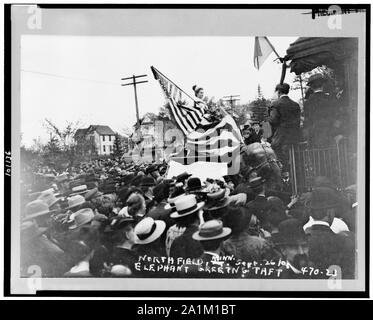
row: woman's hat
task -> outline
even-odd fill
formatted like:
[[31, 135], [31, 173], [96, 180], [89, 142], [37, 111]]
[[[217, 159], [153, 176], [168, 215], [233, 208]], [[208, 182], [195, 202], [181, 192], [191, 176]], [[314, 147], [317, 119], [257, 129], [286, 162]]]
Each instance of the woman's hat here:
[[154, 219], [150, 217], [145, 217], [147, 218], [142, 219], [135, 227], [134, 231], [138, 239], [136, 241], [137, 244], [148, 244], [153, 242], [159, 238], [162, 234], [164, 231], [166, 227], [166, 223], [164, 221], [160, 220], [154, 220]]
[[328, 187], [316, 187], [311, 193], [311, 195], [309, 199], [305, 203], [305, 207], [316, 210], [319, 209], [326, 209], [333, 208], [337, 206], [338, 206], [338, 202], [336, 198], [336, 194], [334, 190]]
[[223, 223], [219, 220], [214, 219], [206, 222], [200, 227], [199, 231], [195, 232], [192, 237], [194, 240], [201, 241], [205, 241], [218, 239], [228, 237], [231, 233], [231, 229], [227, 227], [223, 227]]
[[83, 204], [86, 202], [84, 197], [81, 195], [74, 195], [68, 198], [67, 197], [68, 205], [67, 209], [71, 209]]
[[37, 217], [40, 216], [52, 213], [52, 212], [49, 208], [47, 203], [46, 203], [42, 200], [38, 199], [40, 200], [35, 200], [31, 202], [26, 205], [25, 217], [24, 220], [29, 220]]
[[207, 196], [207, 203], [206, 210], [211, 211], [221, 209], [228, 206], [229, 204], [229, 199], [226, 195], [226, 189], [219, 189], [221, 190], [212, 193], [208, 193]]
[[86, 208], [82, 209], [73, 214], [73, 219], [74, 223], [68, 228], [71, 230], [76, 229], [80, 227], [89, 223], [91, 223], [95, 216], [93, 210], [89, 208]]
[[195, 195], [186, 195], [182, 196], [174, 202], [176, 210], [176, 212], [171, 213], [170, 217], [173, 218], [177, 218], [184, 217], [193, 213], [201, 209], [205, 204], [205, 202], [201, 202], [197, 203], [197, 200]]

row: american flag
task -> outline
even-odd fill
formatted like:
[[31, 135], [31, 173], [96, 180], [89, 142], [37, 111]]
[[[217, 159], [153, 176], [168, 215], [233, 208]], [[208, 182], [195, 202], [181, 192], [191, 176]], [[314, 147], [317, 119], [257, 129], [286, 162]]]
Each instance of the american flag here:
[[[224, 112], [224, 116], [218, 124], [212, 126], [204, 125], [209, 122], [203, 118], [207, 111], [207, 106], [204, 102], [196, 100], [187, 94], [170, 80], [156, 69], [152, 66], [151, 68], [155, 77], [159, 82], [167, 99], [169, 100], [172, 113], [179, 127], [186, 135], [187, 141], [185, 149], [180, 153], [173, 156], [172, 160], [176, 161], [184, 165], [188, 165], [198, 161], [227, 163], [228, 170], [228, 174], [232, 175], [238, 173], [240, 168], [240, 146], [243, 141], [240, 131], [232, 117], [228, 113]], [[202, 129], [207, 127], [208, 129]]]
[[179, 127], [183, 132], [186, 136], [191, 133], [194, 132], [199, 125], [202, 121], [207, 108], [206, 104], [202, 101], [197, 101], [197, 99], [194, 99], [187, 94], [182, 90], [175, 84], [154, 67], [151, 67], [154, 76], [159, 82], [167, 99], [169, 100], [171, 112]]

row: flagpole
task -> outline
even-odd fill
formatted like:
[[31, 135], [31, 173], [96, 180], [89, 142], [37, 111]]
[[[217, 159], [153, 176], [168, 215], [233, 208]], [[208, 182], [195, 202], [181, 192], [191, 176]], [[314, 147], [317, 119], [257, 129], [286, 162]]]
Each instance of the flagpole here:
[[267, 37], [264, 37], [267, 42], [270, 46], [276, 55], [280, 60], [281, 61], [282, 59], [277, 52], [272, 44]]
[[151, 66], [151, 69], [156, 80], [160, 80], [158, 79], [157, 79], [155, 71], [156, 72], [157, 72], [169, 81], [173, 83], [175, 86], [176, 87], [186, 95], [194, 101], [196, 102], [196, 100], [183, 90], [178, 86], [176, 85], [174, 81], [171, 80], [157, 69], [155, 67]]

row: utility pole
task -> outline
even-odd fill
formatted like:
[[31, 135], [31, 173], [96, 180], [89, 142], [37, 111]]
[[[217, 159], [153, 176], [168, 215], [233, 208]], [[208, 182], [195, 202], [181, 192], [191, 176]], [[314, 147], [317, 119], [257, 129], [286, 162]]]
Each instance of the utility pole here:
[[137, 94], [137, 89], [136, 85], [141, 83], [145, 83], [149, 81], [145, 80], [147, 81], [136, 81], [137, 78], [145, 77], [148, 75], [140, 75], [136, 76], [134, 75], [131, 77], [122, 78], [121, 80], [127, 80], [132, 79], [132, 82], [120, 85], [123, 86], [134, 85], [135, 103], [136, 109], [137, 125], [139, 128], [140, 123], [139, 112]]
[[232, 112], [233, 110], [234, 102], [240, 100], [240, 95], [231, 95], [229, 96], [225, 96], [223, 97], [223, 101], [229, 101], [231, 106]]

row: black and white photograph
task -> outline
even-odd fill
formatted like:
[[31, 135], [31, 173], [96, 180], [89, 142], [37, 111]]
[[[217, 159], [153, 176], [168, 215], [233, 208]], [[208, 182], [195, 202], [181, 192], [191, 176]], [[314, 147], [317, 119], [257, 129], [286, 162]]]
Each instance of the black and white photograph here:
[[366, 159], [370, 155], [366, 136], [369, 114], [369, 31], [370, 7], [337, 5], [280, 7], [216, 6], [98, 5], [8, 4], [10, 24], [8, 61], [10, 65], [8, 117], [10, 149], [5, 148], [5, 186], [11, 210], [5, 212], [9, 226], [9, 294], [36, 294], [43, 291], [124, 291], [189, 292], [209, 291], [275, 292], [364, 292], [366, 288], [369, 215]]

